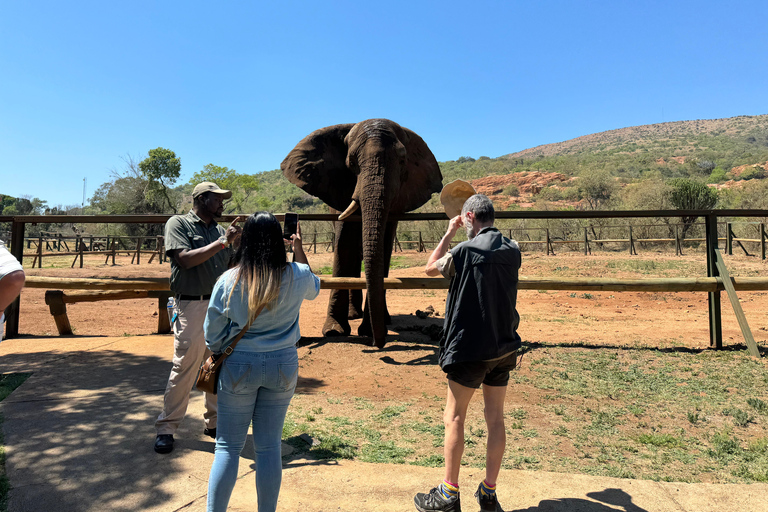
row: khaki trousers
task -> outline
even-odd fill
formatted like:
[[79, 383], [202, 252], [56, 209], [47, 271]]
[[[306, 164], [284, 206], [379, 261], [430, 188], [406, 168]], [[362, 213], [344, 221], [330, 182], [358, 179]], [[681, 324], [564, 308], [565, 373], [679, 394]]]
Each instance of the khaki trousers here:
[[[190, 301], [177, 301], [176, 306], [177, 317], [173, 324], [174, 336], [174, 349], [173, 364], [164, 396], [164, 406], [155, 424], [157, 435], [174, 434], [185, 415], [188, 405], [190, 394], [195, 382], [202, 361], [211, 354], [205, 344], [203, 327], [208, 305], [208, 300]], [[206, 428], [217, 428], [217, 395], [205, 393], [205, 408], [204, 419]]]

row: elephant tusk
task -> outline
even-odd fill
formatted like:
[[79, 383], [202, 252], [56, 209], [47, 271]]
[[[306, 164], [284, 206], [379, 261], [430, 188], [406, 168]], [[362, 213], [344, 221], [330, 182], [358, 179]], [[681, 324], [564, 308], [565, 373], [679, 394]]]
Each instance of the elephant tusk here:
[[339, 221], [343, 221], [344, 220], [355, 212], [359, 207], [359, 204], [354, 198], [348, 207], [344, 212], [339, 215], [338, 219]]

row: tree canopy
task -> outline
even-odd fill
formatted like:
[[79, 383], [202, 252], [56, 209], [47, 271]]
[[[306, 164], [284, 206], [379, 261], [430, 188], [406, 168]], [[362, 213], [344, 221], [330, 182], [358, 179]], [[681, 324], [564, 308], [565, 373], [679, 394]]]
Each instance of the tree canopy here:
[[181, 164], [180, 160], [173, 151], [160, 147], [149, 150], [149, 156], [140, 162], [138, 167], [142, 175], [147, 181], [147, 196], [161, 195], [164, 200], [173, 213], [177, 213], [177, 207], [169, 196], [168, 189], [173, 186], [180, 175], [181, 169]]

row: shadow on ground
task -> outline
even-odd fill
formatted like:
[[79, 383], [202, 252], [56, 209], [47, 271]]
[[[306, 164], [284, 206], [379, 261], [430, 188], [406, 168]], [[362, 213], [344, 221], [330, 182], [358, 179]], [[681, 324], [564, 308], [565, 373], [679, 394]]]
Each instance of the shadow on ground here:
[[[619, 511], [630, 512], [647, 512], [646, 509], [639, 507], [632, 503], [632, 497], [624, 491], [620, 489], [606, 489], [600, 492], [596, 492], [588, 493], [587, 496], [598, 501], [592, 501], [579, 498], [563, 498], [547, 500], [543, 500], [536, 506], [523, 509], [507, 509], [508, 512], [615, 512]], [[606, 504], [620, 507], [622, 508], [615, 508]]]
[[[151, 448], [154, 437], [154, 424], [170, 367], [170, 361], [156, 356], [142, 356], [114, 350], [78, 351], [35, 354], [35, 360], [56, 360], [56, 364], [40, 366], [33, 360], [25, 363], [14, 358], [29, 359], [29, 355], [5, 355], [2, 366], [26, 366], [34, 374], [0, 405], [5, 419], [3, 425], [7, 455], [6, 468], [12, 487], [8, 510], [30, 510], [33, 503], [36, 510], [145, 510], [168, 502], [170, 496], [159, 483], [169, 474], [180, 470], [177, 457], [157, 455]], [[212, 452], [214, 443], [189, 440], [187, 449]], [[202, 419], [188, 417], [185, 421], [187, 428], [203, 431]]]

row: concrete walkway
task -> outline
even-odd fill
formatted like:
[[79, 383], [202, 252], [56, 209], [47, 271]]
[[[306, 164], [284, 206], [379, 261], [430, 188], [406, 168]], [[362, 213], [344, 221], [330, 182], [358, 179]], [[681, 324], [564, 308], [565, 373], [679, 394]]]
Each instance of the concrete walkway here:
[[[168, 456], [153, 452], [154, 420], [161, 408], [162, 395], [170, 367], [173, 339], [169, 336], [24, 338], [0, 342], [0, 372], [32, 372], [32, 376], [0, 405], [7, 458], [5, 467], [12, 487], [8, 508], [10, 512], [205, 511], [208, 475], [213, 458], [214, 443], [202, 434], [202, 395], [194, 391], [187, 417], [176, 436], [176, 449]], [[503, 470], [499, 482], [500, 501], [508, 512], [615, 512], [728, 512], [733, 511], [768, 512], [768, 484], [737, 485], [681, 484], [550, 473]], [[443, 477], [440, 468], [297, 459], [286, 461], [279, 510], [308, 512], [325, 511], [413, 511], [413, 494], [426, 491]], [[252, 452], [248, 445], [242, 456], [239, 477], [229, 511], [256, 511]], [[462, 469], [464, 511], [478, 510], [472, 494], [483, 473], [477, 469]]]

